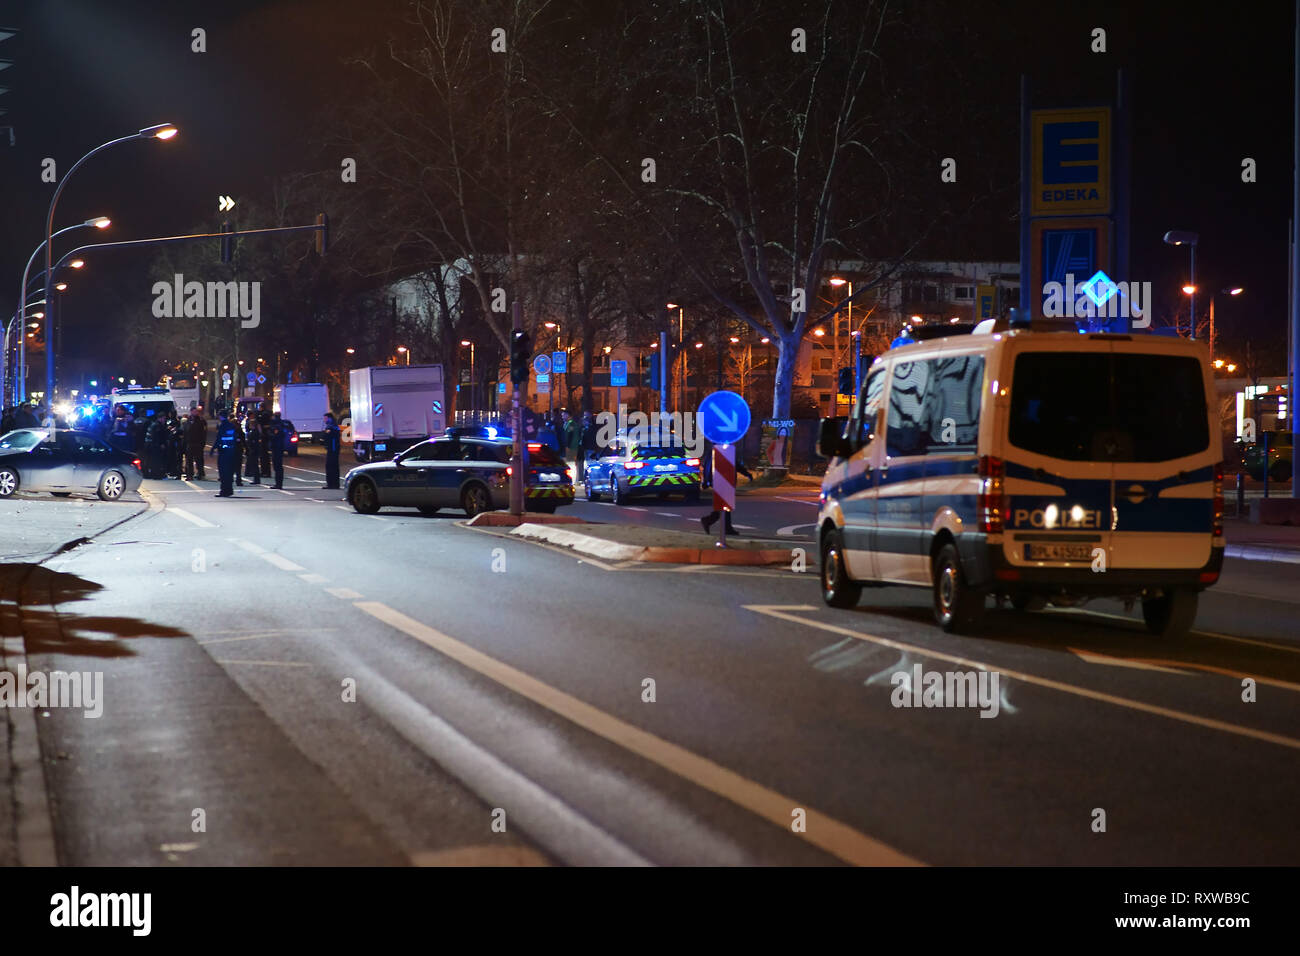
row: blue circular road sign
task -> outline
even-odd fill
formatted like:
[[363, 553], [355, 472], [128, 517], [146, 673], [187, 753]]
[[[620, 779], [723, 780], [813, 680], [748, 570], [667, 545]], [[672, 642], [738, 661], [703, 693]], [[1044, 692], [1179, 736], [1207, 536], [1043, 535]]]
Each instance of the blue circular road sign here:
[[533, 369], [539, 374], [549, 374], [551, 370], [552, 364], [551, 357], [544, 353], [536, 355], [533, 361]]
[[700, 430], [708, 440], [716, 444], [731, 444], [743, 437], [750, 426], [751, 416], [748, 405], [739, 394], [728, 391], [717, 391], [706, 396], [700, 404], [697, 415]]

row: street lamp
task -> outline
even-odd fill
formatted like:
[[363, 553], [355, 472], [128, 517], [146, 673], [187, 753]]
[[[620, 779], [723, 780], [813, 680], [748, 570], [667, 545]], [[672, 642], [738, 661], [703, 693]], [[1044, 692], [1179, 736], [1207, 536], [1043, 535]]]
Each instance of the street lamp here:
[[1184, 287], [1184, 291], [1190, 296], [1191, 320], [1190, 339], [1195, 340], [1196, 336], [1195, 323], [1196, 301], [1195, 274], [1195, 254], [1199, 237], [1197, 233], [1186, 231], [1171, 230], [1165, 233], [1163, 241], [1168, 244], [1176, 246], [1185, 245], [1189, 247], [1190, 255], [1190, 271], [1188, 287]]
[[[20, 335], [18, 360], [16, 364], [18, 381], [13, 389], [14, 405], [26, 399], [25, 386], [26, 375], [25, 356], [25, 338]], [[77, 229], [91, 227], [106, 230], [111, 224], [111, 220], [104, 216], [97, 216], [80, 223], [58, 230], [51, 239]], [[26, 299], [30, 268], [43, 248], [48, 250], [49, 244], [48, 240], [37, 246], [25, 266], [22, 281], [22, 292], [19, 298], [20, 303]], [[6, 334], [3, 367], [7, 374], [8, 364], [7, 336]], [[84, 265], [84, 260], [77, 259], [68, 264], [73, 268], [81, 269]]]
[[404, 346], [398, 346], [396, 351], [400, 354], [405, 354], [406, 358], [405, 364], [409, 367], [410, 359], [410, 353], [408, 349]]
[[[165, 141], [177, 136], [178, 130], [173, 124], [167, 123], [144, 128], [134, 134], [109, 141], [91, 150], [79, 159], [60, 179], [49, 206], [45, 234], [45, 272], [44, 287], [49, 288], [53, 264], [52, 257], [53, 222], [58, 200], [71, 177], [82, 164], [101, 151], [122, 143], [136, 140], [153, 138]], [[55, 320], [55, 310], [51, 302], [51, 314], [47, 326], [46, 342], [47, 390], [47, 403], [53, 403], [55, 396], [53, 331], [51, 327]]]

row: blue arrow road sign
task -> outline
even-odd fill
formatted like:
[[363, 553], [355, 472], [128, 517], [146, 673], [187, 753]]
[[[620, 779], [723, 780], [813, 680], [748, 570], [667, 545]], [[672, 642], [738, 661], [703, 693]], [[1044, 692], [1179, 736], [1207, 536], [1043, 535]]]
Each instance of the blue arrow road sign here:
[[627, 362], [624, 360], [612, 360], [610, 364], [610, 387], [627, 387]]
[[731, 444], [743, 437], [749, 428], [751, 420], [750, 410], [744, 399], [736, 393], [728, 391], [717, 391], [705, 397], [698, 409], [698, 426], [706, 438], [715, 444]]
[[533, 367], [536, 372], [540, 374], [549, 374], [551, 370], [551, 359], [549, 355], [543, 353], [535, 356], [533, 363]]

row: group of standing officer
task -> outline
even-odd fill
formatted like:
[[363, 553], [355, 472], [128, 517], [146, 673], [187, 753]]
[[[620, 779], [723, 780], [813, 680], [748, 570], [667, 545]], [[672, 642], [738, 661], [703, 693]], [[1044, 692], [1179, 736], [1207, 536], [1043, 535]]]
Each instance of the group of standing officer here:
[[[243, 477], [249, 477], [252, 484], [260, 485], [263, 473], [274, 478], [273, 489], [282, 489], [284, 477], [283, 456], [292, 432], [277, 412], [268, 422], [261, 422], [255, 417], [249, 418], [246, 430], [222, 408], [213, 445], [208, 453], [217, 455], [220, 490], [217, 497], [230, 497], [234, 495], [234, 485], [244, 485]], [[326, 457], [326, 488], [339, 489], [339, 453], [341, 442], [340, 431], [332, 414], [325, 414], [324, 419], [324, 442]]]

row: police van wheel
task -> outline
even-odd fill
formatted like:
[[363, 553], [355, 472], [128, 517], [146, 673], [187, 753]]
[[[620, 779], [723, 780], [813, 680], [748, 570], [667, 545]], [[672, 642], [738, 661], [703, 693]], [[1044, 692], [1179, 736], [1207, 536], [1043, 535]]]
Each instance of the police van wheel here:
[[357, 512], [363, 514], [374, 514], [380, 510], [377, 491], [373, 483], [368, 480], [358, 480], [352, 489], [350, 496], [352, 505]]
[[101, 477], [97, 492], [100, 499], [108, 501], [114, 501], [120, 499], [125, 489], [125, 483], [122, 475], [116, 471], [108, 471]]
[[1196, 616], [1198, 603], [1198, 593], [1190, 589], [1169, 589], [1160, 598], [1147, 598], [1142, 601], [1143, 617], [1147, 628], [1150, 632], [1163, 638], [1179, 638], [1185, 636], [1192, 627]]
[[616, 477], [611, 476], [610, 481], [610, 499], [613, 504], [618, 505], [622, 505], [626, 503], [626, 495], [621, 489], [620, 483]]
[[601, 496], [594, 490], [592, 482], [589, 477], [584, 483], [586, 500], [589, 502], [594, 502], [599, 501]]
[[1269, 468], [1269, 476], [1271, 481], [1280, 482], [1286, 482], [1292, 477], [1292, 466], [1290, 462], [1283, 460], [1278, 460]]
[[944, 631], [955, 633], [964, 633], [974, 629], [978, 624], [985, 609], [985, 597], [983, 593], [971, 590], [966, 583], [957, 548], [952, 544], [945, 544], [935, 558], [933, 580], [933, 604], [936, 621]]
[[7, 498], [11, 496], [18, 490], [19, 484], [19, 477], [17, 472], [11, 468], [0, 468], [0, 498]]
[[821, 569], [820, 573], [823, 599], [827, 605], [838, 608], [852, 608], [858, 604], [862, 591], [862, 586], [850, 579], [843, 558], [842, 535], [837, 529], [828, 533], [823, 537], [821, 553]]

